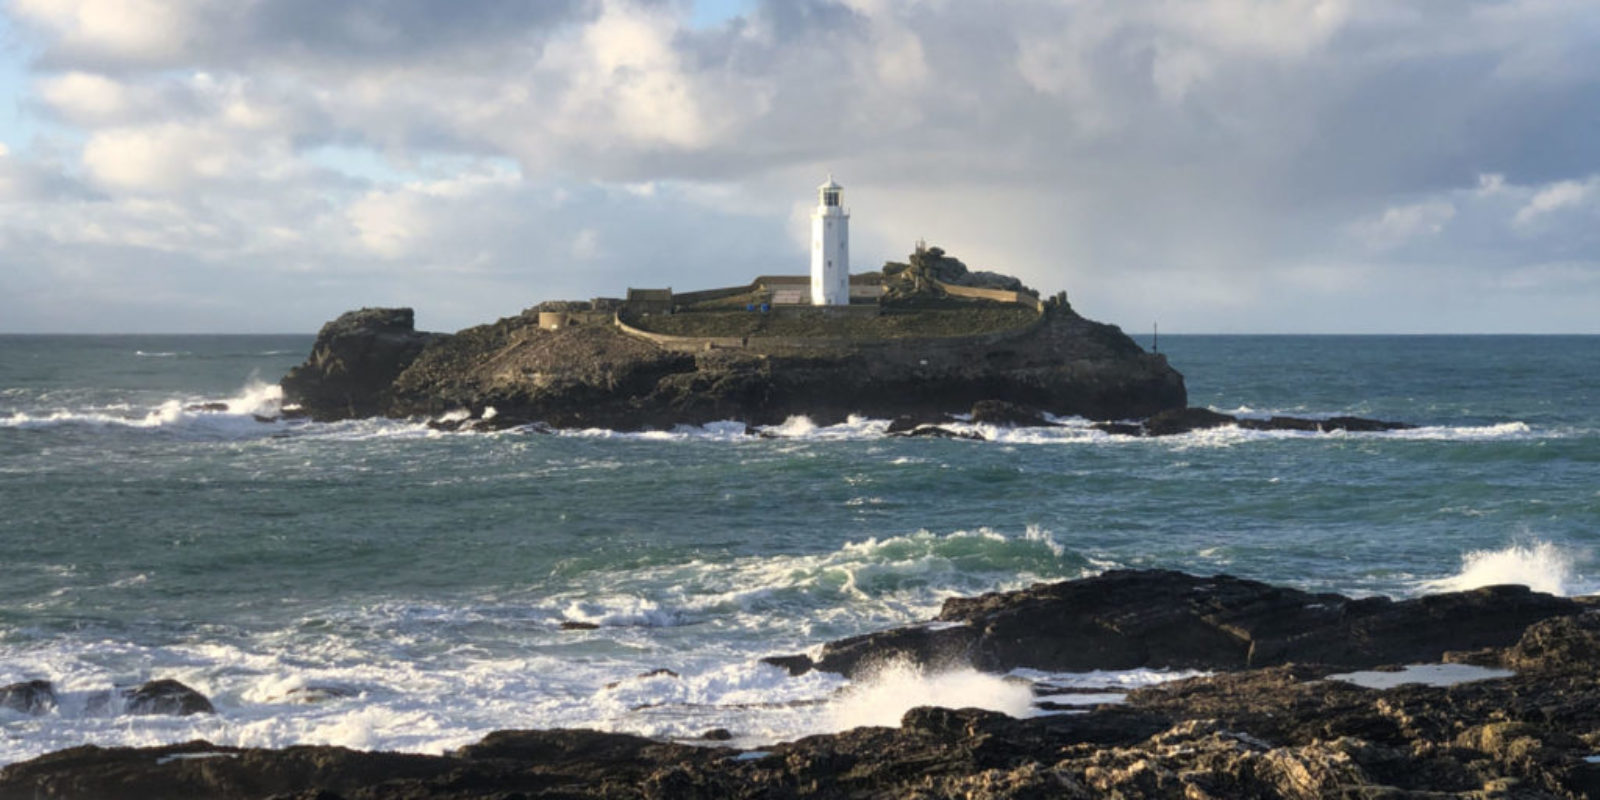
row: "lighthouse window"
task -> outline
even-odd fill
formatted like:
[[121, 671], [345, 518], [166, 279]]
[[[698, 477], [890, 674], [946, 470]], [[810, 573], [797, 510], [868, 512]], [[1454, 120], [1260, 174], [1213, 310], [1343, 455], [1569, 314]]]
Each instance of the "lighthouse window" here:
[[839, 205], [839, 193], [835, 191], [828, 191], [824, 193], [824, 201], [825, 205], [830, 207]]

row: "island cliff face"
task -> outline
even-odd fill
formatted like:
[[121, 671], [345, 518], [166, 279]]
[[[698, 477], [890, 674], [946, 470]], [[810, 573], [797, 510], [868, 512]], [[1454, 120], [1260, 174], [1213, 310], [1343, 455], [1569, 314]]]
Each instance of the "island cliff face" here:
[[557, 427], [599, 427], [628, 430], [737, 419], [752, 425], [774, 424], [797, 414], [828, 425], [855, 413], [877, 418], [912, 417], [933, 421], [951, 413], [965, 413], [980, 401], [1000, 401], [1053, 414], [1103, 419], [1139, 419], [1186, 405], [1183, 377], [1159, 355], [1146, 353], [1116, 327], [1083, 319], [1061, 299], [1050, 300], [1030, 325], [1000, 334], [782, 343], [751, 337], [730, 344], [707, 341], [704, 348], [605, 322], [541, 328], [539, 309], [450, 335], [415, 332], [409, 309], [365, 309], [345, 314], [322, 328], [309, 359], [282, 379], [286, 401], [319, 421], [369, 416], [432, 416], [463, 409], [480, 418], [490, 408], [501, 423], [544, 422]]

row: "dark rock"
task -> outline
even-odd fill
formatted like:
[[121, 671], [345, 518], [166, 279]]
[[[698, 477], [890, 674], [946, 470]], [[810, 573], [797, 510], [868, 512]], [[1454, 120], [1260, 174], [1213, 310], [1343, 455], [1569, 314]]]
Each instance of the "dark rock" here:
[[699, 739], [710, 741], [727, 741], [733, 739], [733, 735], [727, 728], [715, 728], [706, 731], [700, 735]]
[[809, 656], [802, 654], [783, 656], [771, 656], [760, 659], [761, 663], [772, 665], [785, 670], [792, 676], [799, 676], [811, 671], [815, 666], [813, 661]]
[[307, 362], [292, 369], [281, 381], [286, 403], [300, 406], [303, 411], [319, 421], [374, 416], [385, 413], [395, 379], [440, 335], [414, 331], [414, 312], [408, 308], [368, 308], [347, 313], [322, 327]]
[[5, 708], [22, 713], [36, 716], [50, 712], [57, 707], [57, 699], [51, 682], [44, 680], [29, 680], [0, 687], [0, 708]]
[[226, 412], [230, 410], [230, 405], [225, 402], [205, 402], [207, 403], [192, 404], [185, 407], [185, 410], [191, 412]]
[[[662, 676], [670, 677], [675, 679], [681, 677], [678, 673], [670, 669], [662, 668], [657, 668], [634, 676], [631, 680], [639, 680]], [[622, 685], [624, 681], [613, 681], [604, 685], [604, 689], [614, 689]]]
[[1238, 425], [1243, 428], [1254, 430], [1294, 431], [1321, 433], [1335, 431], [1362, 432], [1381, 432], [1413, 429], [1415, 426], [1404, 423], [1383, 421], [1347, 416], [1338, 416], [1325, 419], [1308, 419], [1291, 417], [1275, 416], [1265, 420], [1246, 418], [1239, 418]]
[[[1100, 668], [1122, 667], [1127, 652], [1198, 652], [1236, 665], [1269, 641], [1278, 655], [1390, 653], [1405, 662], [1449, 639], [1462, 652], [1496, 638], [1502, 663], [1523, 665], [1524, 673], [1444, 687], [1409, 685], [1379, 691], [1328, 678], [1334, 666], [1300, 663], [1240, 669], [1133, 690], [1124, 702], [1078, 713], [1015, 719], [984, 709], [919, 707], [905, 713], [898, 728], [868, 727], [770, 745], [753, 754], [581, 730], [501, 731], [445, 756], [362, 753], [329, 746], [252, 751], [197, 742], [147, 749], [79, 747], [0, 768], [0, 800], [96, 797], [325, 798], [757, 798], [778, 797], [1151, 798], [1583, 798], [1600, 793], [1600, 769], [1587, 761], [1600, 744], [1600, 673], [1594, 660], [1598, 626], [1586, 604], [1505, 587], [1395, 601], [1310, 594], [1227, 577], [1203, 578], [1155, 572], [1122, 573], [951, 602], [943, 610], [956, 624], [888, 632], [901, 657], [937, 662], [943, 636], [980, 648], [996, 636], [1021, 634], [1015, 614], [1036, 622], [1043, 650], [1064, 625], [1092, 633], [1083, 645], [1109, 655]], [[828, 647], [823, 660], [859, 656], [859, 637]], [[1486, 636], [1457, 623], [1477, 619], [1492, 633]], [[731, 732], [715, 728], [701, 738], [727, 742]], [[1219, 630], [1238, 641], [1230, 646], [1201, 629]], [[1336, 645], [1323, 633], [1331, 627], [1348, 640]], [[1188, 645], [1154, 642], [1157, 634], [1172, 635]]]
[[934, 415], [921, 415], [903, 414], [894, 418], [884, 432], [891, 435], [911, 432], [924, 425], [935, 425], [946, 420], [946, 416], [942, 414]]
[[1586, 669], [1600, 672], [1600, 614], [1590, 612], [1543, 620], [1528, 626], [1517, 643], [1506, 651], [1501, 663], [1510, 669], [1536, 671], [1573, 671]]
[[162, 715], [185, 716], [195, 714], [212, 714], [216, 712], [209, 700], [197, 691], [175, 680], [163, 679], [148, 682], [136, 687], [120, 691], [126, 713], [136, 715]]
[[566, 620], [561, 622], [559, 626], [561, 630], [578, 631], [596, 630], [600, 628], [599, 624], [583, 621], [578, 621]]
[[962, 659], [981, 669], [1003, 672], [1020, 667], [1059, 671], [1149, 667], [1233, 669], [1305, 662], [1364, 668], [1386, 664], [1438, 661], [1446, 651], [1511, 645], [1535, 621], [1580, 613], [1584, 606], [1570, 599], [1535, 593], [1522, 586], [1498, 586], [1396, 602], [1380, 597], [1356, 600], [1335, 594], [1314, 594], [1221, 575], [1205, 579], [1173, 571], [1111, 571], [1095, 577], [1033, 587], [1019, 591], [947, 600], [937, 620], [956, 626], [915, 626], [850, 638], [826, 645], [816, 668], [853, 675], [862, 663], [905, 658], [938, 666]]
[[357, 696], [361, 693], [349, 687], [332, 685], [309, 685], [302, 687], [298, 687], [288, 690], [283, 699], [288, 701], [302, 703], [318, 703]]
[[970, 413], [972, 423], [1025, 427], [1053, 427], [1054, 423], [1049, 422], [1039, 410], [1003, 400], [991, 400], [981, 400], [972, 406]]
[[1101, 422], [1094, 425], [1096, 429], [1119, 435], [1169, 436], [1222, 427], [1234, 426], [1249, 430], [1317, 432], [1343, 431], [1356, 432], [1379, 432], [1412, 429], [1410, 424], [1345, 416], [1317, 419], [1276, 416], [1265, 419], [1238, 417], [1201, 408], [1184, 408], [1164, 411], [1148, 418], [1139, 427], [1128, 423]]
[[1144, 435], [1153, 436], [1177, 435], [1195, 431], [1237, 424], [1239, 420], [1232, 416], [1201, 408], [1183, 408], [1163, 411], [1146, 419], [1143, 425]]
[[972, 649], [980, 634], [973, 626], [923, 626], [902, 628], [838, 640], [825, 645], [820, 656], [813, 665], [814, 669], [843, 674], [854, 678], [867, 676], [884, 666], [907, 661], [937, 671], [974, 663]]
[[982, 434], [975, 432], [960, 432], [934, 425], [921, 425], [909, 431], [895, 432], [887, 435], [898, 437], [918, 438], [962, 439], [963, 440], [982, 441], [986, 440]]
[[1144, 436], [1144, 429], [1142, 425], [1137, 423], [1103, 422], [1093, 423], [1092, 428], [1112, 435], [1129, 436]]

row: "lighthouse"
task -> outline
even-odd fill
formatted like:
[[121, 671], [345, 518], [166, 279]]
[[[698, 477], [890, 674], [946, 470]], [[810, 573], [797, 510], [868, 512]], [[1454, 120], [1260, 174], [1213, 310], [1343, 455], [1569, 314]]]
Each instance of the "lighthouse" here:
[[811, 284], [813, 305], [849, 305], [848, 213], [842, 206], [842, 188], [830, 175], [828, 181], [819, 188], [819, 203], [812, 216]]

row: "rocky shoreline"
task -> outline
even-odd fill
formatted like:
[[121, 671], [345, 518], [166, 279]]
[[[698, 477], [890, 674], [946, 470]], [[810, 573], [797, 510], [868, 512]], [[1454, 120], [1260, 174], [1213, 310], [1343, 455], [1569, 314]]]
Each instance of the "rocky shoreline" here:
[[[831, 643], [812, 656], [775, 656], [770, 662], [791, 670], [824, 669], [865, 677], [877, 663], [910, 663], [927, 670], [974, 666], [995, 672], [1024, 667], [1060, 671], [1158, 666], [1198, 668], [1214, 673], [1131, 691], [1119, 702], [1017, 719], [981, 709], [914, 708], [896, 728], [869, 727], [746, 750], [668, 742], [594, 731], [502, 731], [441, 757], [309, 746], [270, 750], [223, 747], [203, 742], [152, 748], [73, 748], [0, 769], [0, 799], [88, 797], [345, 798], [719, 798], [723, 797], [1214, 798], [1581, 798], [1600, 794], [1600, 605], [1595, 598], [1560, 598], [1506, 585], [1399, 601], [1312, 593], [1224, 576], [1199, 577], [1168, 571], [1114, 571], [1096, 577], [949, 601], [931, 622]], [[1438, 686], [1393, 679], [1393, 688], [1370, 688], [1348, 670], [1443, 662], [1470, 680]], [[1061, 691], [1041, 683], [1037, 696]]]

